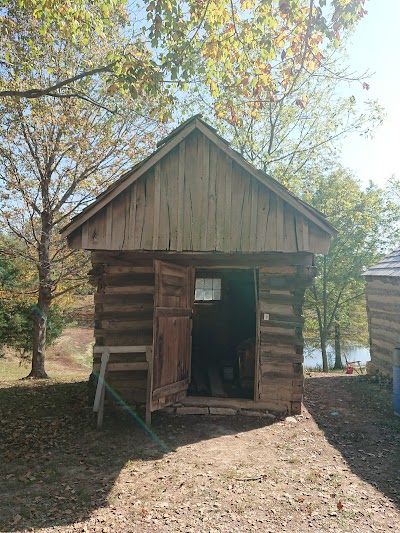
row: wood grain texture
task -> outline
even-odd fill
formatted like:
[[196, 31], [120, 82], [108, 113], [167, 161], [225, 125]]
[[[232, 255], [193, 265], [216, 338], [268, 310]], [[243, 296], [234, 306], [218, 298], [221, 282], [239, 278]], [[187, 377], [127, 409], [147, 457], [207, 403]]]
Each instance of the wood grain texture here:
[[309, 270], [310, 266], [289, 264], [281, 267], [273, 265], [262, 267], [259, 272], [259, 309], [257, 326], [260, 339], [260, 400], [279, 401], [285, 402], [289, 412], [298, 414], [301, 410], [301, 405], [303, 386], [303, 330], [304, 318], [302, 314], [302, 308], [305, 286], [313, 280], [314, 272]]
[[153, 390], [150, 409], [154, 411], [177, 401], [186, 393], [190, 381], [191, 367], [191, 293], [193, 289], [191, 282], [190, 268], [159, 261], [155, 261], [155, 301], [153, 351]]
[[293, 252], [303, 251], [327, 253], [331, 236], [267, 186], [257, 179], [223, 149], [199, 131], [195, 130], [177, 145], [160, 158], [136, 181], [118, 195], [114, 196], [110, 204], [99, 210], [82, 225], [80, 231], [73, 232], [68, 240], [71, 247], [95, 250], [145, 250], [243, 252], [265, 252], [270, 251]]
[[[148, 364], [146, 360], [146, 352], [153, 343], [154, 273], [153, 261], [149, 260], [140, 261], [136, 264], [128, 261], [118, 260], [108, 255], [98, 257], [92, 253], [93, 270], [99, 272], [100, 279], [98, 292], [95, 296], [95, 334], [96, 344], [93, 350], [93, 371], [98, 372], [100, 365], [99, 355], [106, 347], [110, 353], [110, 359], [107, 368], [107, 382], [127, 404], [134, 405], [145, 401]], [[115, 217], [116, 210], [112, 209]]]
[[[141, 253], [96, 251], [92, 253], [93, 273], [99, 279], [98, 292], [95, 296], [95, 332], [96, 340], [94, 368], [98, 369], [99, 361], [96, 351], [102, 346], [111, 347], [110, 378], [117, 391], [138, 402], [138, 398], [146, 399], [149, 377], [146, 371], [146, 346], [152, 346], [154, 355], [151, 385], [158, 392], [151, 400], [151, 412], [184, 397], [190, 375], [191, 331], [191, 317], [193, 302], [193, 266], [215, 267], [216, 261], [223, 263], [225, 267], [252, 268], [256, 286], [257, 319], [256, 332], [258, 351], [255, 379], [255, 402], [265, 401], [279, 405], [288, 412], [298, 411], [302, 396], [303, 372], [303, 337], [302, 332], [304, 321], [302, 314], [305, 286], [312, 282], [315, 273], [312, 264], [312, 254], [290, 253], [250, 254], [246, 255], [187, 253], [171, 254], [166, 251], [162, 254], [151, 252]], [[387, 351], [394, 332], [389, 329], [379, 343]], [[373, 319], [373, 327], [385, 327], [386, 315]], [[231, 203], [233, 210], [238, 204], [238, 199], [232, 192]], [[182, 265], [154, 258], [162, 256], [166, 259], [171, 257]], [[179, 191], [179, 180], [177, 175], [175, 191]], [[248, 201], [253, 202], [249, 188]], [[235, 242], [240, 246], [242, 236]], [[129, 391], [129, 382], [135, 390]], [[131, 346], [129, 353], [124, 350]], [[252, 224], [250, 217], [248, 227]]]
[[369, 327], [370, 347], [370, 352], [371, 362], [374, 368], [378, 370], [383, 375], [391, 377], [393, 372], [393, 355], [394, 349], [400, 346], [400, 332], [398, 323], [398, 319], [400, 312], [400, 288], [398, 279], [381, 279], [367, 278], [365, 291], [366, 295], [368, 323]]

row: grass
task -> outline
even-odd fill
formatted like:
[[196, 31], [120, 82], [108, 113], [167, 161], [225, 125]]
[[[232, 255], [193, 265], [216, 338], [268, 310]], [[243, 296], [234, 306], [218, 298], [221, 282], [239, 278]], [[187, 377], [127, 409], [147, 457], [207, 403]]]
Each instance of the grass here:
[[7, 357], [2, 357], [0, 360], [0, 381], [7, 381], [7, 382], [21, 379], [29, 374], [29, 367], [27, 364], [23, 365], [14, 357], [13, 358]]
[[[29, 374], [30, 370], [30, 364], [28, 363], [20, 362], [17, 357], [7, 357], [0, 358], [0, 382], [11, 382], [21, 380]], [[83, 368], [81, 370], [64, 368], [57, 368], [57, 363], [53, 364], [48, 364], [48, 372], [52, 379], [73, 380], [80, 377], [85, 378], [89, 376], [91, 366], [87, 365], [87, 369]]]
[[[51, 378], [64, 380], [68, 379], [73, 380], [79, 378], [86, 380], [90, 374], [92, 358], [93, 332], [91, 328], [71, 327], [66, 329], [61, 337], [51, 346], [46, 349], [46, 371]], [[11, 382], [19, 380], [27, 376], [30, 371], [30, 361], [22, 359], [17, 353], [7, 349], [3, 357], [0, 357], [0, 382]]]

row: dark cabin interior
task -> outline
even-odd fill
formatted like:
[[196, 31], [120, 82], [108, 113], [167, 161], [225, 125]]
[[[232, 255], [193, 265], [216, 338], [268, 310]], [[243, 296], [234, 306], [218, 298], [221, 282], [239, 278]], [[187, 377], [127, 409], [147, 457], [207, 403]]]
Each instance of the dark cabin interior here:
[[255, 358], [256, 310], [254, 271], [250, 269], [246, 270], [236, 269], [218, 270], [196, 270], [195, 281], [195, 297], [193, 309], [192, 348], [192, 362], [191, 383], [188, 391], [190, 395], [222, 397], [253, 398], [254, 392]]

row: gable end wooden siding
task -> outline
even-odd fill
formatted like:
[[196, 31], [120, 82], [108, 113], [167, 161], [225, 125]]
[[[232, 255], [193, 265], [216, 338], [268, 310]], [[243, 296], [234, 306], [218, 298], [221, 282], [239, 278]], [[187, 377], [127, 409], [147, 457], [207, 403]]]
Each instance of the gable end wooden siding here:
[[163, 250], [182, 251], [259, 252], [270, 251], [326, 253], [329, 247], [330, 236], [246, 171], [200, 131], [195, 130], [162, 158], [140, 178], [69, 236], [69, 247], [96, 250]]

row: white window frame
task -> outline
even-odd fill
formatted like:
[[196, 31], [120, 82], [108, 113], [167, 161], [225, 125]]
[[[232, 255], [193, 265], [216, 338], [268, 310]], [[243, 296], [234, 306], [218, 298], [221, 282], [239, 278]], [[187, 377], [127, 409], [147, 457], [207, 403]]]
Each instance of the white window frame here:
[[221, 301], [222, 297], [222, 278], [218, 277], [198, 276], [195, 280], [195, 302], [217, 302]]

